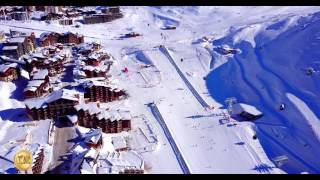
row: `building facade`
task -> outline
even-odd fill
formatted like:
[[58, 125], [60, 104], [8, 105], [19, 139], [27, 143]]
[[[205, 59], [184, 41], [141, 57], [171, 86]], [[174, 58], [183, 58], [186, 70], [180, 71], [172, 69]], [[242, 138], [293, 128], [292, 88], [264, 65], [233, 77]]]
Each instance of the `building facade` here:
[[10, 13], [10, 18], [18, 21], [25, 21], [29, 19], [29, 16], [27, 12], [14, 12]]
[[71, 19], [60, 19], [59, 22], [60, 25], [73, 25], [73, 20]]
[[60, 90], [52, 92], [52, 93], [44, 98], [40, 99], [30, 99], [26, 101], [25, 102], [28, 115], [30, 119], [34, 120], [55, 119], [62, 118], [68, 115], [72, 115], [76, 113], [74, 106], [78, 105], [80, 100], [80, 95], [78, 92], [71, 90], [64, 89], [60, 89]]
[[111, 86], [104, 82], [98, 81], [87, 81], [83, 83], [82, 86], [84, 89], [84, 97], [86, 102], [109, 102], [113, 101], [118, 100], [122, 97], [126, 96], [126, 95], [125, 91]]
[[101, 128], [104, 133], [119, 133], [123, 131], [127, 131], [131, 130], [131, 120], [129, 119], [124, 119], [116, 120], [106, 119], [104, 118], [100, 119], [98, 118], [98, 114], [90, 114], [90, 111], [81, 109], [77, 111], [78, 119], [78, 125], [81, 126], [88, 128]]
[[55, 33], [51, 32], [53, 33], [43, 33], [40, 37], [40, 46], [42, 47], [56, 44], [57, 43], [61, 43], [65, 44], [66, 43], [70, 43], [79, 44], [84, 42], [84, 35], [74, 34], [70, 32], [59, 34], [61, 33]]
[[12, 31], [10, 31], [11, 37], [4, 42], [3, 45], [2, 54], [13, 58], [18, 58], [21, 56], [34, 50], [36, 46], [36, 39], [34, 33], [24, 33]]

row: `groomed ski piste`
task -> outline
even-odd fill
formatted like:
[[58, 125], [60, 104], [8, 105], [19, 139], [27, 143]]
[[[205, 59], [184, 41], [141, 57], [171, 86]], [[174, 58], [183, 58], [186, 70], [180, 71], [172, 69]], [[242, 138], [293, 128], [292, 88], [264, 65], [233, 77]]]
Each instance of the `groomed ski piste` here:
[[[117, 61], [111, 74], [129, 94], [129, 108], [135, 116], [144, 115], [153, 126], [158, 138], [159, 147], [154, 151], [146, 152], [141, 154], [150, 168], [147, 173], [298, 173], [306, 172], [311, 173], [320, 173], [320, 162], [316, 152], [320, 152], [320, 121], [320, 106], [319, 102], [320, 74], [319, 46], [320, 32], [319, 7], [305, 7], [121, 7], [125, 17], [108, 23], [83, 25], [79, 28], [34, 21], [0, 21], [0, 30], [7, 31], [11, 29], [34, 32], [38, 38], [42, 32], [49, 31], [63, 32], [70, 31], [85, 35], [85, 41], [100, 41]], [[25, 82], [18, 81], [14, 83], [0, 83], [0, 145], [5, 146], [8, 142], [23, 139], [27, 134], [27, 128], [20, 126], [25, 120], [23, 113], [24, 106], [18, 93], [19, 86]], [[224, 100], [233, 96], [240, 102], [255, 106], [263, 113], [263, 117], [253, 122], [237, 122], [237, 126], [225, 120], [226, 106]], [[279, 167], [273, 159], [284, 155], [288, 157], [288, 161]], [[132, 38], [118, 38], [128, 32], [138, 32], [143, 36]], [[236, 49], [236, 54], [222, 54], [220, 48]], [[33, 141], [46, 142], [47, 136], [34, 135]], [[49, 128], [49, 123], [43, 120], [43, 125], [38, 125], [33, 129]], [[165, 30], [161, 28], [168, 25], [175, 25], [177, 30]], [[252, 129], [256, 131], [258, 139], [254, 140], [252, 136]], [[306, 69], [313, 69], [312, 76], [306, 75]], [[286, 106], [285, 110], [280, 112], [279, 107], [283, 102]], [[125, 74], [120, 72], [126, 67], [130, 70]], [[152, 67], [141, 69], [146, 65], [152, 65]], [[150, 104], [155, 105], [156, 109], [150, 108]]]

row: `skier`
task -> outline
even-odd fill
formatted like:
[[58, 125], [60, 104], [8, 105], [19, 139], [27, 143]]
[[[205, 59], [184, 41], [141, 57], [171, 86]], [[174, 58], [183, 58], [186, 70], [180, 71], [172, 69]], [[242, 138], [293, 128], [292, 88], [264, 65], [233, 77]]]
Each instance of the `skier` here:
[[123, 70], [124, 73], [128, 73], [128, 68], [126, 66]]
[[281, 111], [285, 109], [285, 105], [283, 103], [279, 106], [281, 107], [279, 108]]
[[183, 58], [181, 58], [181, 62], [183, 62]]

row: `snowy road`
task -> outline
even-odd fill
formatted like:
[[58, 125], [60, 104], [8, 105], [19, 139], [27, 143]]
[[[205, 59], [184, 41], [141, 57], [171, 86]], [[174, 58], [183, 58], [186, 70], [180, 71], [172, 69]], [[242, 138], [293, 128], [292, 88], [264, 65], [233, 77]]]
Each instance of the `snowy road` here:
[[60, 174], [68, 170], [68, 164], [72, 162], [70, 161], [71, 162], [64, 161], [61, 159], [63, 155], [67, 153], [73, 146], [75, 143], [75, 139], [77, 134], [75, 128], [76, 127], [68, 127], [68, 126], [61, 123], [58, 125], [54, 125], [60, 127], [56, 127], [55, 135], [54, 138], [55, 138], [53, 146], [53, 160], [51, 164], [50, 169], [52, 172]]
[[174, 140], [174, 139], [171, 134], [159, 110], [156, 105], [157, 104], [151, 103], [148, 105], [151, 109], [152, 113], [161, 126], [161, 127], [163, 130], [175, 154], [179, 164], [184, 174], [190, 174], [190, 171], [185, 161]]
[[180, 69], [176, 64], [174, 60], [168, 51], [163, 45], [162, 47], [160, 47], [161, 52], [167, 57], [170, 62], [174, 67], [178, 73], [181, 78], [189, 89], [194, 96], [201, 105], [202, 106], [205, 108], [209, 107], [209, 106], [203, 99], [188, 80]]

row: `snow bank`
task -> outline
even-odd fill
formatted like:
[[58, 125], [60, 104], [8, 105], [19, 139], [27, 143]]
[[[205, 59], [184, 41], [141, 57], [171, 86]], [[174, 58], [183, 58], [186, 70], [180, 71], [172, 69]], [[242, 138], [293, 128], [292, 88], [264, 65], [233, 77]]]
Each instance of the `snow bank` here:
[[247, 41], [251, 43], [252, 47], [255, 47], [256, 45], [255, 41], [254, 39], [257, 34], [263, 30], [263, 26], [260, 24], [255, 24], [244, 28], [233, 37], [233, 44], [237, 44], [242, 41]]
[[305, 102], [296, 96], [290, 93], [287, 93], [286, 95], [289, 99], [295, 106], [300, 113], [305, 117], [305, 119], [312, 129], [314, 134], [316, 135], [319, 141], [320, 141], [320, 120], [307, 105]]

